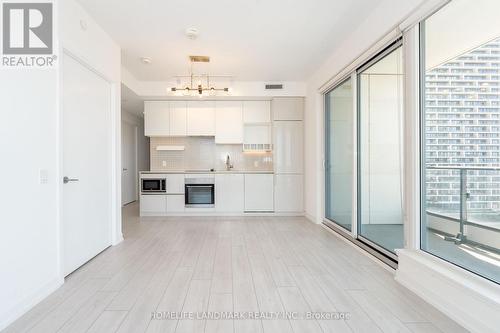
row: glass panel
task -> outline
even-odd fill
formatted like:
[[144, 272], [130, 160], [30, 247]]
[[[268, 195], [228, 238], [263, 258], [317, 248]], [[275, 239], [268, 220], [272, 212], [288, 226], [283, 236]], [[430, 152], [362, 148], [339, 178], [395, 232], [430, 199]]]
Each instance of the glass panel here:
[[144, 179], [142, 185], [143, 183], [143, 190], [146, 191], [156, 191], [160, 190], [160, 180], [150, 180]]
[[206, 186], [188, 186], [188, 204], [213, 204], [212, 195], [212, 186], [208, 185]]
[[359, 118], [358, 122], [359, 138], [359, 175], [358, 190], [359, 202], [358, 235], [391, 252], [398, 248], [403, 248], [404, 240], [403, 234], [402, 201], [402, 117], [403, 95], [402, 50], [400, 46], [368, 68], [358, 74], [359, 96]]
[[500, 283], [500, 78], [500, 22], [498, 18], [500, 4], [498, 0], [481, 0], [481, 11], [477, 10], [476, 1], [456, 0], [451, 2], [425, 21], [421, 27], [423, 101], [422, 106], [422, 161], [422, 183], [421, 245], [422, 249], [471, 271]]
[[325, 217], [334, 222], [348, 230], [351, 230], [352, 218], [352, 195], [353, 171], [353, 95], [351, 79], [349, 79], [325, 95], [325, 125], [326, 131], [325, 150], [325, 192]]

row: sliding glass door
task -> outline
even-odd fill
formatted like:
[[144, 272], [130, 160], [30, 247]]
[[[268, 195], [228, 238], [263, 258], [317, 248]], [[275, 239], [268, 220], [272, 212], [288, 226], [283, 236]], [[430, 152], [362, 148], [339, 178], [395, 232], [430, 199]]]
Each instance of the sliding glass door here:
[[404, 248], [403, 209], [403, 135], [402, 131], [403, 119], [403, 74], [402, 41], [398, 39], [358, 69], [348, 78], [337, 85], [325, 94], [325, 223], [349, 232], [355, 242], [366, 245], [396, 261], [395, 249]]
[[358, 71], [358, 238], [368, 243], [387, 255], [395, 259], [394, 250], [398, 248], [403, 248], [404, 242], [402, 206], [403, 206], [402, 187], [403, 150], [402, 143], [403, 78], [401, 41], [398, 41]]
[[350, 77], [325, 95], [325, 209], [325, 217], [336, 224], [347, 230], [351, 231], [352, 220], [353, 170], [353, 160], [354, 156], [353, 133], [354, 112], [353, 105], [353, 90]]

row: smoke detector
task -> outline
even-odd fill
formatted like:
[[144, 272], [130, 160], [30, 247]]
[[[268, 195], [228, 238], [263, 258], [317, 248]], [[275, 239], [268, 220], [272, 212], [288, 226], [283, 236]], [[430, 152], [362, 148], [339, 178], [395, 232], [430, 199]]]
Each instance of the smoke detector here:
[[142, 63], [148, 65], [152, 63], [152, 59], [149, 57], [141, 57], [140, 59]]
[[189, 28], [185, 30], [185, 33], [188, 38], [192, 40], [196, 39], [198, 37], [199, 33], [198, 29], [194, 28]]

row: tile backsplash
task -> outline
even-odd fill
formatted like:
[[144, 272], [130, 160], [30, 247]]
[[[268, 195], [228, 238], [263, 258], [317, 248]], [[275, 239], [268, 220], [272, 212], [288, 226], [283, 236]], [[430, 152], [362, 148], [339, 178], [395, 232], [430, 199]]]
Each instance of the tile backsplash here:
[[[150, 159], [151, 171], [189, 170], [212, 169], [221, 170], [225, 169], [225, 162], [228, 153], [235, 170], [256, 171], [273, 171], [273, 155], [271, 152], [261, 153], [243, 153], [243, 145], [215, 144], [215, 137], [151, 137], [150, 142]], [[180, 151], [157, 151], [156, 147], [166, 145], [184, 146], [186, 150]]]

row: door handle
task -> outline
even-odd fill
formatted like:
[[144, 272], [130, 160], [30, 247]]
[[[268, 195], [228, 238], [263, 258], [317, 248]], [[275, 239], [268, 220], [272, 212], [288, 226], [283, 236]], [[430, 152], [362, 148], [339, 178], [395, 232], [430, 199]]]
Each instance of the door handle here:
[[127, 171], [128, 169], [127, 168], [123, 168], [122, 171]]
[[70, 178], [66, 176], [64, 176], [63, 179], [63, 183], [66, 184], [70, 182], [76, 182], [80, 180], [75, 178]]

